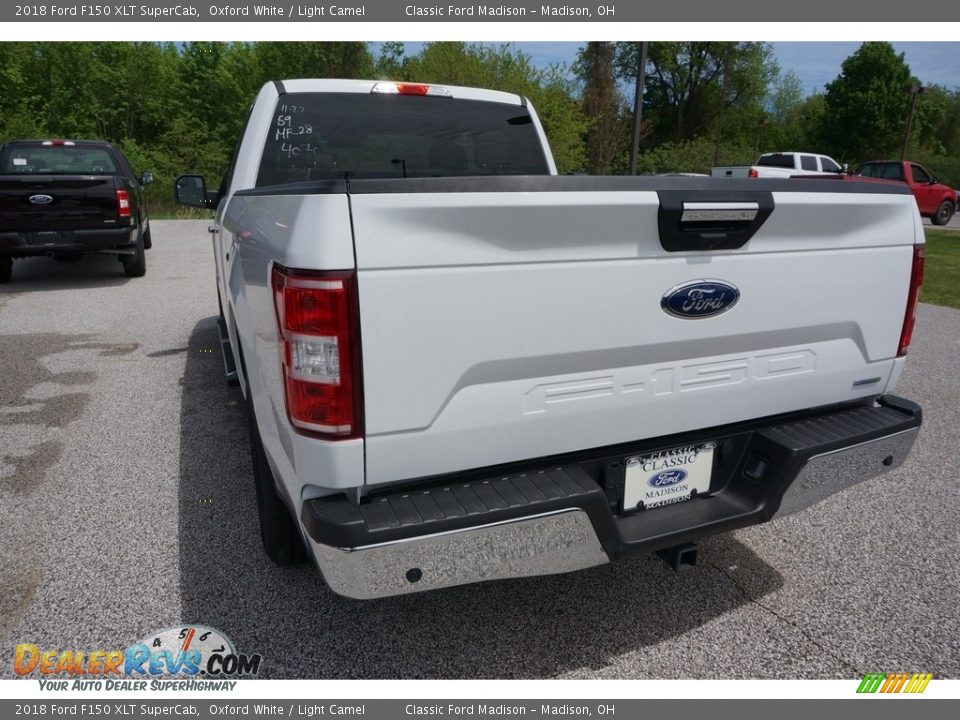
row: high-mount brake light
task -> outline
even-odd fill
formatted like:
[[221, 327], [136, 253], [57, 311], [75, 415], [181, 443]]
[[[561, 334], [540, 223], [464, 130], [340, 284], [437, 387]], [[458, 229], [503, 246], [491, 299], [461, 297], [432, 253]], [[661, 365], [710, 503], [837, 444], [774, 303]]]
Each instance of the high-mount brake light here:
[[65, 140], [48, 140], [41, 143], [44, 146], [74, 146], [76, 142]]
[[288, 418], [297, 431], [336, 440], [361, 437], [362, 432], [360, 359], [357, 314], [356, 277], [354, 271], [316, 272], [296, 271], [275, 264], [271, 275], [277, 321], [284, 390]]
[[122, 218], [127, 218], [131, 217], [131, 208], [129, 194], [128, 190], [117, 190], [115, 196], [118, 216]]
[[923, 279], [925, 254], [923, 245], [914, 245], [909, 291], [906, 310], [899, 344], [897, 356], [902, 357], [906, 355], [911, 341], [916, 319], [916, 310], [920, 289]]
[[419, 83], [397, 82], [378, 82], [371, 88], [371, 93], [378, 94], [391, 94], [404, 95], [427, 96], [452, 97], [452, 93], [445, 87]]

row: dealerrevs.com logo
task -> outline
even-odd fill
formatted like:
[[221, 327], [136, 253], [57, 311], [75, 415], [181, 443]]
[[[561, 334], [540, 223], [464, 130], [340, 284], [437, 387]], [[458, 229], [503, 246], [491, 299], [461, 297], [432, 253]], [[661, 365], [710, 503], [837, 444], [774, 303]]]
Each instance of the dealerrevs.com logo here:
[[238, 678], [255, 676], [259, 672], [262, 656], [258, 654], [242, 654], [237, 652], [231, 640], [223, 632], [199, 624], [159, 629], [124, 649], [60, 649], [42, 648], [32, 643], [17, 644], [14, 654], [14, 672], [21, 677], [37, 677], [43, 690], [232, 690]]

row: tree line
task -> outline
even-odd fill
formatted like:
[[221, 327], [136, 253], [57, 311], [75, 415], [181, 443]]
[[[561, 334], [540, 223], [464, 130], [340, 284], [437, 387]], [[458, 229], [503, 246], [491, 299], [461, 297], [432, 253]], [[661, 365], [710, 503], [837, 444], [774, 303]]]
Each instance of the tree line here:
[[[172, 179], [181, 172], [201, 172], [213, 180], [223, 174], [252, 100], [264, 81], [298, 77], [384, 78], [485, 87], [526, 95], [538, 110], [561, 173], [620, 174], [628, 172], [634, 114], [634, 92], [641, 56], [639, 43], [586, 42], [573, 66], [537, 67], [529, 56], [514, 47], [451, 42], [426, 43], [416, 54], [406, 54], [402, 43], [383, 43], [375, 54], [369, 44], [353, 42], [159, 43], [141, 42], [0, 42], [0, 139], [60, 137], [106, 139], [120, 144], [137, 171], [151, 169], [161, 182], [150, 188], [150, 204], [164, 207], [172, 201]], [[914, 97], [908, 88], [924, 86], [889, 43], [865, 43], [843, 63], [841, 73], [821, 93], [805, 96], [798, 76], [777, 66], [770, 45], [753, 42], [650, 42], [646, 52], [637, 166], [639, 172], [708, 172], [712, 164], [748, 164], [762, 151], [803, 150], [830, 154], [843, 163], [900, 156], [911, 102], [916, 100], [908, 147], [909, 157], [926, 163], [945, 181], [960, 186], [960, 90], [930, 85]]]
[[[650, 42], [648, 48], [641, 116], [639, 172], [708, 172], [712, 165], [750, 164], [763, 152], [795, 150], [822, 153], [852, 166], [862, 161], [899, 158], [907, 141], [906, 158], [925, 163], [947, 183], [960, 186], [960, 89], [925, 84], [913, 75], [903, 55], [886, 42], [865, 42], [842, 63], [840, 74], [819, 93], [805, 95], [798, 75], [779, 67], [768, 44], [753, 42]], [[633, 117], [633, 97], [624, 99], [622, 87], [631, 86], [639, 71], [640, 43], [590, 43], [580, 52], [578, 70], [589, 98], [591, 88], [605, 88], [601, 102], [594, 98], [591, 133], [598, 138], [587, 145], [589, 171], [600, 174], [625, 172], [629, 162], [629, 138]], [[909, 138], [905, 137], [912, 104], [914, 108]]]

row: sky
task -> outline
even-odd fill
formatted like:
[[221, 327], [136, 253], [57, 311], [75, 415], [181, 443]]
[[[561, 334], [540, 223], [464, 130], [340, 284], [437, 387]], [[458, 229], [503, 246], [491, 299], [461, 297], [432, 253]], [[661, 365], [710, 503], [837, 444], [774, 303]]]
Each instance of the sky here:
[[[782, 71], [793, 70], [800, 78], [805, 95], [823, 91], [825, 85], [840, 74], [842, 62], [860, 46], [860, 42], [773, 42], [772, 47]], [[924, 84], [939, 84], [951, 90], [960, 87], [960, 42], [893, 42], [893, 46], [899, 52], [905, 53], [905, 59], [914, 75]], [[511, 44], [530, 56], [538, 67], [553, 63], [572, 64], [582, 43], [560, 42], [516, 42]], [[423, 43], [405, 43], [407, 54], [415, 54]]]

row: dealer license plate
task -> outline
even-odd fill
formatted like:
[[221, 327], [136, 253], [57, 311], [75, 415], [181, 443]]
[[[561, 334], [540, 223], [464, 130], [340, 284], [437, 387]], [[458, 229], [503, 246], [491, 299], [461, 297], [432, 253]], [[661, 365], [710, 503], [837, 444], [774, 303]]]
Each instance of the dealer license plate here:
[[623, 511], [628, 512], [639, 509], [648, 509], [686, 501], [697, 494], [707, 493], [710, 487], [713, 464], [713, 457], [716, 443], [709, 442], [661, 451], [641, 456], [628, 457], [625, 461], [625, 473]]

